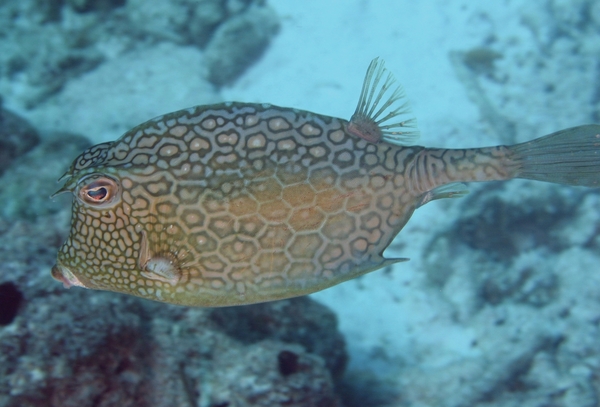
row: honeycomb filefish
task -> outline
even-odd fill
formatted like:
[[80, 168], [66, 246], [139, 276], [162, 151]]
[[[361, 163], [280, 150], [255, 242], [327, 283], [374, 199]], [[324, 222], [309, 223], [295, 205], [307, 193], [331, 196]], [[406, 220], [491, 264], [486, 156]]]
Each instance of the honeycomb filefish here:
[[586, 125], [564, 130], [523, 144], [470, 149], [440, 149], [411, 146], [418, 134], [401, 89], [377, 58], [370, 64], [356, 110], [350, 121], [294, 109], [262, 104], [230, 103], [195, 107], [160, 116], [133, 128], [116, 141], [93, 146], [77, 157], [65, 175], [66, 185], [56, 193], [68, 191], [74, 194], [70, 234], [60, 249], [51, 275], [66, 285], [114, 291], [165, 302], [195, 306], [225, 306], [274, 300], [312, 293], [405, 259], [383, 257], [383, 252], [419, 206], [436, 199], [462, 196], [466, 191], [460, 182], [502, 180], [524, 178], [574, 185], [597, 186], [600, 179], [600, 125]]

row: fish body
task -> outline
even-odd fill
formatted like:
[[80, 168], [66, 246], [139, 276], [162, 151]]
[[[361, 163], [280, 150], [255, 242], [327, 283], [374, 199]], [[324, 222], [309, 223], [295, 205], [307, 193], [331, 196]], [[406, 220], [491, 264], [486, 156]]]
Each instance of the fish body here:
[[[380, 87], [385, 70], [376, 59], [370, 66], [356, 113], [350, 121], [304, 111], [265, 104], [230, 103], [196, 107], [164, 115], [135, 127], [114, 142], [97, 145], [80, 154], [67, 173], [68, 180], [59, 192], [70, 191], [74, 194], [70, 235], [60, 249], [51, 275], [65, 284], [126, 293], [154, 300], [193, 306], [227, 306], [267, 301], [312, 293], [404, 259], [385, 259], [382, 254], [418, 207], [434, 199], [461, 196], [466, 192], [457, 182], [504, 180], [520, 177], [594, 186], [600, 178], [597, 140], [600, 126], [584, 126], [520, 145], [470, 149], [431, 149], [407, 144], [415, 138], [411, 120], [386, 124], [408, 111], [403, 105], [380, 117], [403, 96], [398, 89], [382, 104], [384, 92], [394, 83], [390, 74]], [[574, 165], [558, 166], [547, 157], [561, 156], [554, 140], [568, 141], [587, 151], [585, 158], [574, 152]]]

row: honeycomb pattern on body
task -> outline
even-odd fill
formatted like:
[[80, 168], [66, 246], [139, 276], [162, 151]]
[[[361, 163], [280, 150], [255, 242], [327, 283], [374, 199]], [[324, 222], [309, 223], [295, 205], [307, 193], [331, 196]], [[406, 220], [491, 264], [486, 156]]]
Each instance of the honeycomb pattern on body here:
[[[94, 287], [179, 303], [195, 303], [194, 297], [202, 296], [206, 305], [227, 305], [276, 299], [316, 291], [384, 265], [382, 253], [409, 218], [418, 203], [418, 195], [410, 191], [404, 175], [407, 165], [422, 148], [370, 143], [346, 132], [347, 121], [298, 110], [251, 104], [226, 104], [209, 107], [198, 107], [169, 114], [142, 124], [108, 146], [93, 147], [78, 158], [71, 169], [71, 189], [88, 174], [107, 174], [121, 184], [121, 200], [114, 206], [103, 209], [89, 207], [79, 202], [74, 202], [71, 234], [59, 254], [59, 263], [82, 273], [81, 280]], [[173, 267], [177, 274], [172, 280], [150, 271], [139, 261], [146, 247], [153, 267]]]

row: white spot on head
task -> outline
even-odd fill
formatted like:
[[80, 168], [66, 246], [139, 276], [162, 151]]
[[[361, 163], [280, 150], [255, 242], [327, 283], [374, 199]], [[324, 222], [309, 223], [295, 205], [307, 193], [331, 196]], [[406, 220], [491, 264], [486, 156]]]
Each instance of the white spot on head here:
[[170, 225], [166, 228], [166, 232], [171, 235], [173, 235], [179, 233], [179, 228], [175, 225]]
[[232, 163], [235, 162], [238, 156], [237, 155], [232, 153], [233, 154], [221, 155], [223, 156], [218, 156], [216, 160], [218, 164], [228, 163]]
[[371, 178], [370, 183], [372, 187], [377, 189], [383, 187], [385, 184], [385, 179], [381, 176], [375, 176]]
[[187, 130], [187, 128], [188, 127], [179, 125], [172, 128], [169, 132], [172, 135], [176, 137], [182, 137], [185, 133]]
[[258, 134], [249, 138], [247, 144], [248, 148], [263, 148], [266, 144], [266, 139], [264, 135], [262, 134]]
[[379, 227], [380, 223], [380, 220], [378, 216], [373, 216], [373, 217], [365, 222], [365, 226], [370, 229], [373, 229]]
[[335, 131], [330, 133], [329, 136], [330, 140], [335, 143], [338, 143], [344, 140], [344, 134], [342, 130], [337, 130]]
[[245, 119], [245, 124], [248, 128], [257, 124], [259, 120], [257, 116], [253, 115], [247, 115]]
[[326, 150], [323, 147], [317, 146], [313, 147], [309, 150], [309, 152], [310, 154], [317, 158], [321, 158], [322, 157], [326, 154]]
[[258, 226], [257, 223], [247, 220], [246, 220], [243, 227], [246, 231], [250, 232], [254, 232]]
[[228, 134], [224, 133], [220, 133], [217, 137], [218, 142], [222, 144], [227, 144], [234, 145], [236, 144], [238, 139], [238, 135], [235, 133]]
[[178, 147], [173, 145], [166, 145], [162, 147], [161, 147], [158, 154], [164, 157], [168, 157], [172, 156], [178, 152]]
[[317, 136], [321, 134], [321, 129], [317, 127], [307, 123], [302, 126], [300, 130], [303, 135], [308, 136]]
[[195, 224], [199, 222], [200, 218], [197, 214], [193, 213], [188, 213], [185, 215], [185, 219], [186, 223], [191, 224]]
[[338, 154], [337, 158], [338, 160], [343, 162], [347, 162], [351, 161], [352, 157], [350, 153], [347, 151], [343, 151], [342, 153]]
[[228, 182], [226, 182], [221, 186], [221, 190], [225, 193], [228, 194], [232, 189], [232, 184]]
[[208, 149], [210, 148], [210, 144], [205, 140], [201, 138], [195, 138], [190, 141], [190, 149], [193, 151], [197, 151], [203, 149]]
[[210, 284], [212, 288], [219, 289], [221, 289], [224, 285], [224, 284], [221, 280], [215, 279], [213, 280], [211, 280]]
[[358, 238], [360, 239], [357, 239], [352, 243], [353, 247], [355, 250], [363, 252], [367, 250], [368, 244], [367, 240], [363, 238]]
[[379, 202], [379, 206], [383, 209], [388, 209], [392, 206], [393, 202], [393, 198], [391, 196], [387, 195], [380, 198]]
[[278, 146], [277, 144], [279, 150], [294, 150], [296, 146], [296, 143], [292, 140], [288, 140], [290, 139], [286, 140], [282, 140], [278, 142]]
[[366, 154], [364, 159], [366, 164], [369, 165], [373, 165], [377, 164], [378, 160], [377, 156], [374, 154]]
[[290, 127], [289, 123], [285, 120], [282, 118], [279, 117], [269, 120], [268, 125], [269, 129], [274, 130], [272, 131], [277, 131], [289, 129]]
[[262, 170], [264, 166], [264, 161], [262, 160], [254, 160], [252, 163], [253, 168], [258, 171]]
[[216, 122], [214, 119], [210, 118], [202, 121], [201, 126], [206, 129], [209, 130], [213, 130], [216, 126]]

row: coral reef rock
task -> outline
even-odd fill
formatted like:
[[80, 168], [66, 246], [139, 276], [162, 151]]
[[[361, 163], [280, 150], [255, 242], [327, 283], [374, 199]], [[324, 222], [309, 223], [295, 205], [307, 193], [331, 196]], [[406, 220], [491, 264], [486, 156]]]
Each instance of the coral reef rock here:
[[401, 379], [407, 400], [438, 406], [597, 406], [600, 395], [596, 372], [600, 371], [600, 350], [596, 345], [600, 330], [597, 322], [600, 318], [600, 277], [597, 272], [600, 242], [600, 215], [596, 209], [600, 203], [600, 196], [596, 190], [570, 189], [548, 184], [529, 186], [530, 181], [515, 181], [499, 187], [480, 187], [460, 205], [460, 218], [445, 231], [436, 235], [423, 256], [433, 296], [441, 296], [457, 325], [468, 327], [471, 338], [470, 357], [458, 358], [442, 368], [419, 367], [405, 371]]
[[131, 50], [150, 47], [158, 43], [169, 43], [174, 46], [192, 46], [207, 52], [206, 65], [197, 67], [198, 76], [205, 74], [210, 81], [219, 86], [233, 81], [258, 58], [278, 31], [279, 18], [264, 0], [159, 0], [150, 2], [143, 0], [70, 0], [66, 1], [4, 0], [0, 9], [0, 74], [0, 92], [13, 103], [13, 98], [26, 108], [35, 107], [52, 95], [58, 93], [70, 80], [96, 68], [103, 63]]
[[0, 208], [0, 216], [7, 219], [20, 218], [34, 220], [39, 216], [57, 212], [65, 207], [65, 199], [48, 199], [58, 189], [57, 178], [80, 152], [91, 145], [90, 141], [80, 136], [65, 134], [56, 134], [44, 139], [37, 147], [17, 159], [0, 178], [0, 201], [4, 203]]
[[36, 131], [23, 119], [8, 110], [2, 108], [2, 101], [0, 98], [0, 176], [10, 166], [14, 159], [22, 155], [39, 143], [39, 137]]

